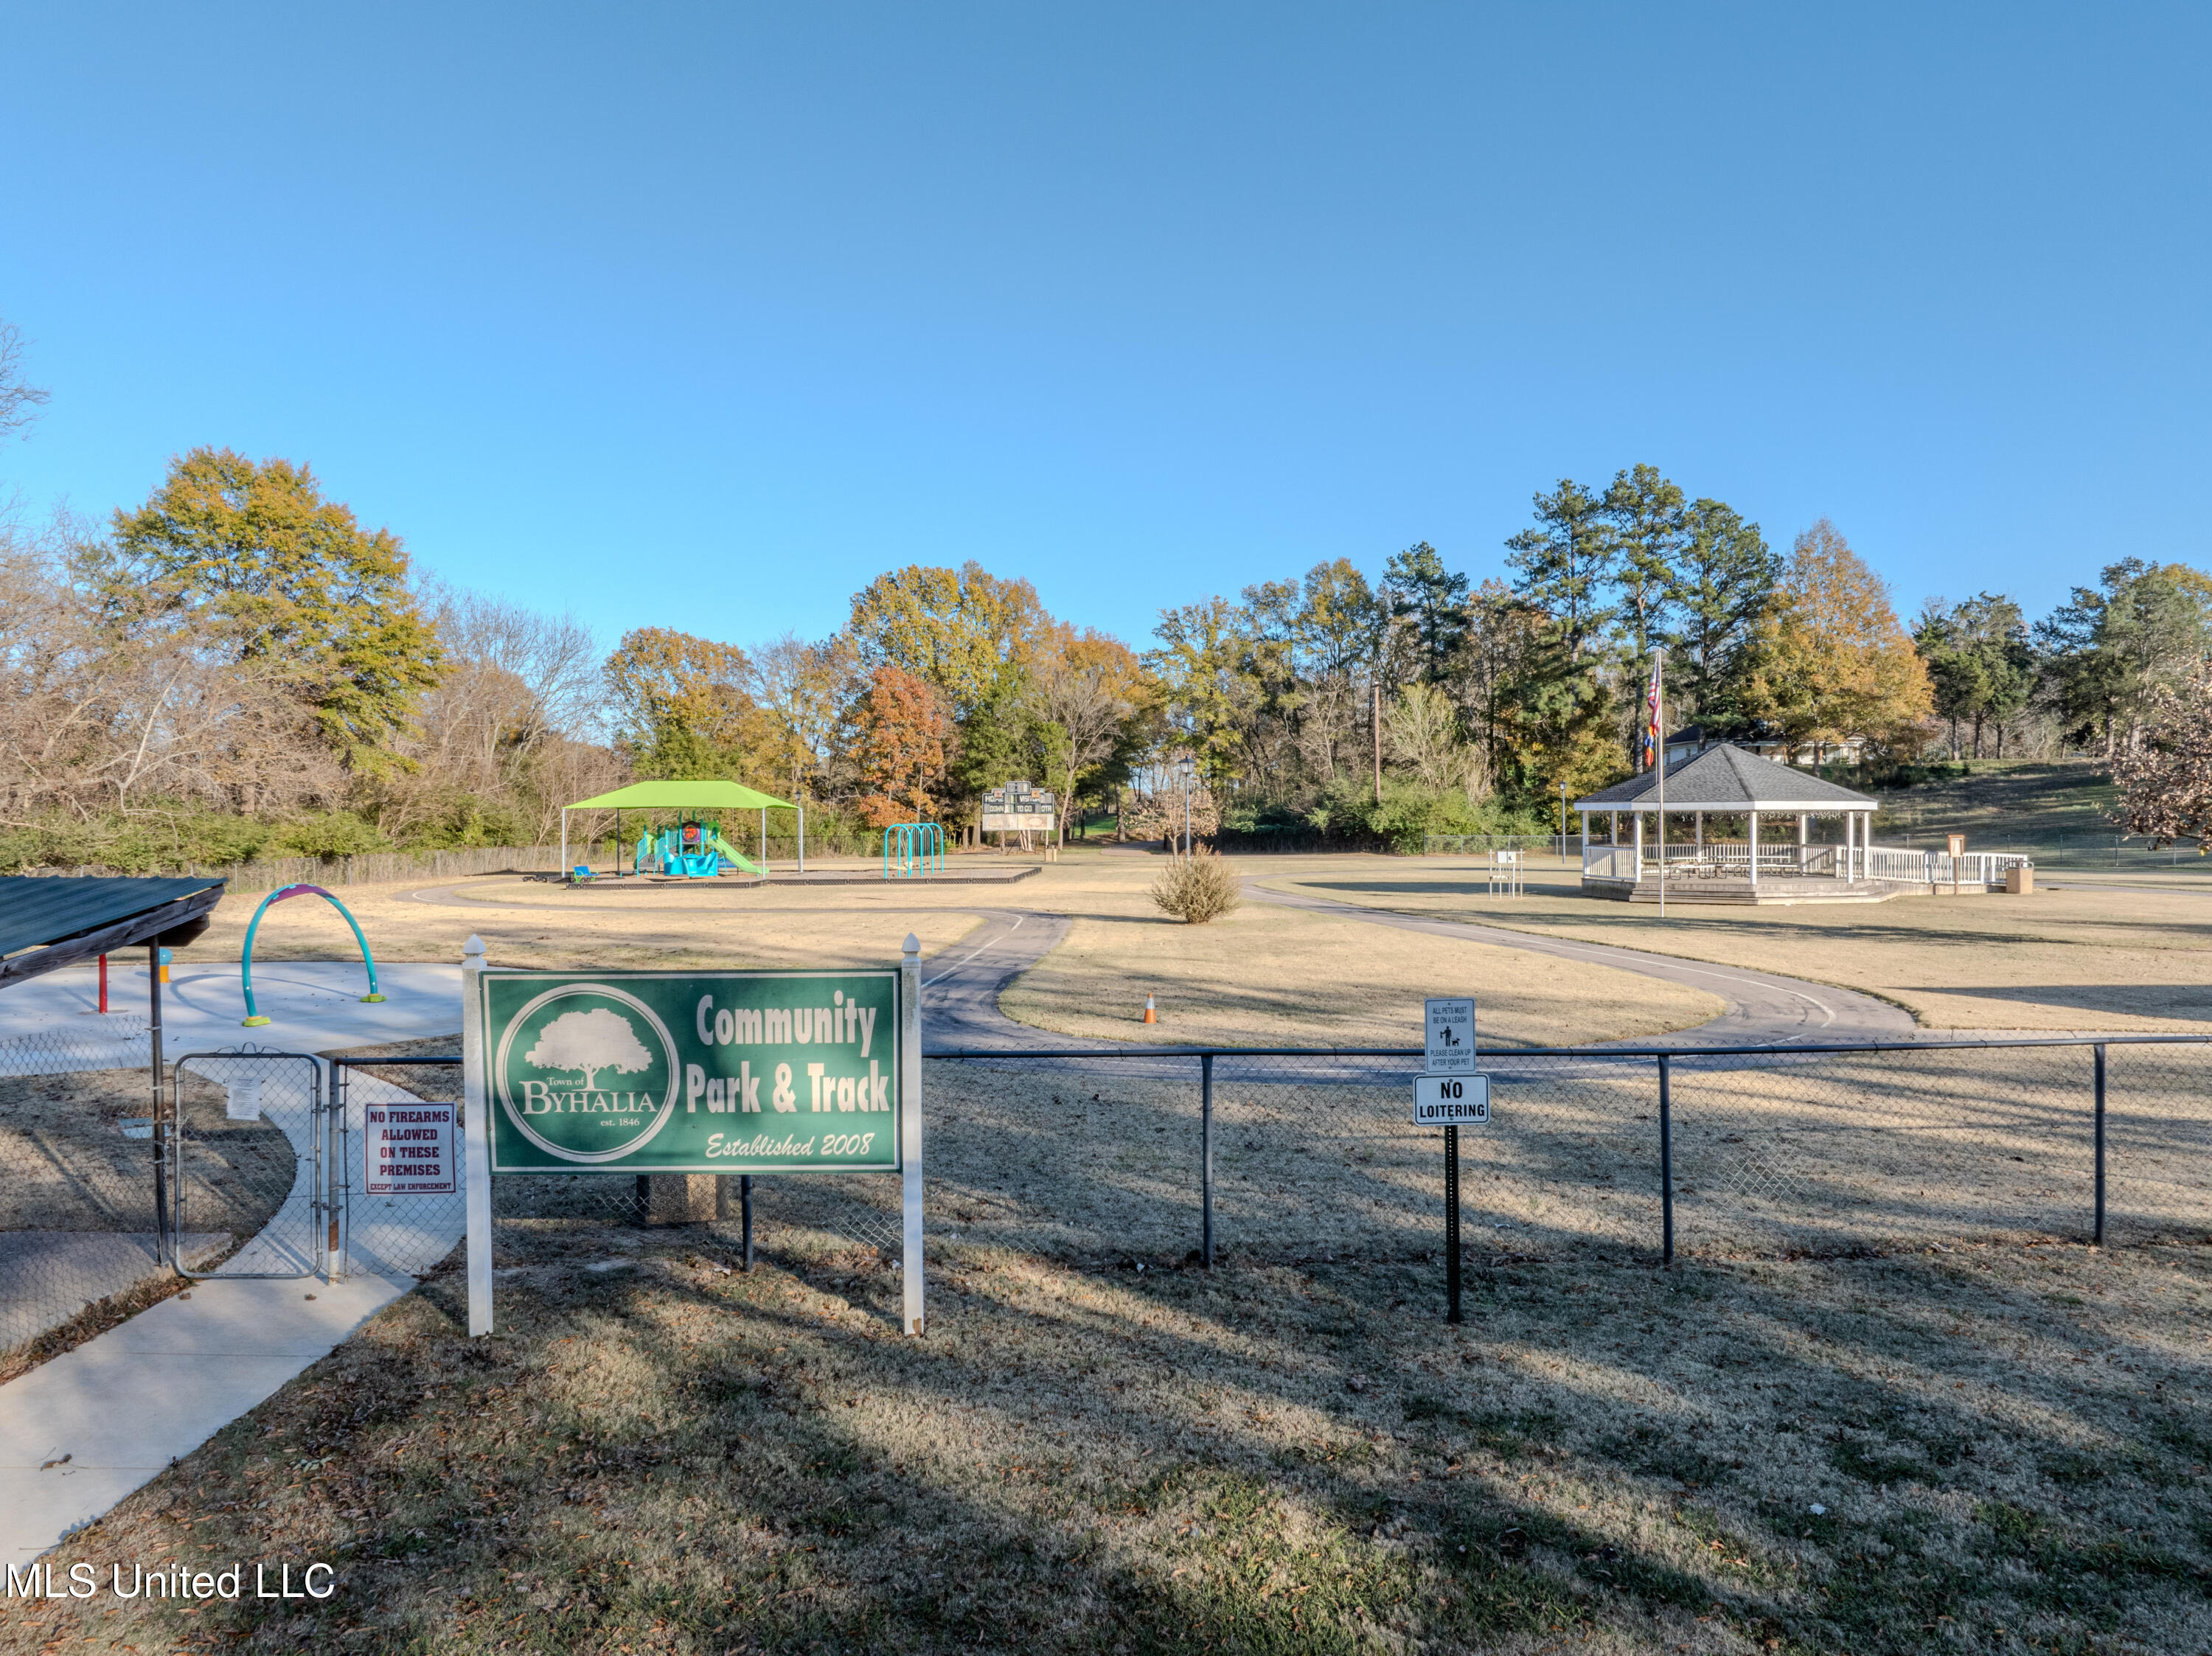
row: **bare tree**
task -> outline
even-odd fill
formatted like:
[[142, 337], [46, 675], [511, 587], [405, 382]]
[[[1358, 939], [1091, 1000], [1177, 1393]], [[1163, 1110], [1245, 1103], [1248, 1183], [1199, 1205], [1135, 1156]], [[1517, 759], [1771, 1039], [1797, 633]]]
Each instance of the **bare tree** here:
[[46, 390], [31, 386], [22, 378], [21, 331], [13, 324], [0, 319], [0, 436], [25, 431], [50, 397]]
[[1133, 706], [1113, 675], [1103, 664], [1083, 664], [1063, 651], [1042, 657], [1033, 670], [1030, 686], [1033, 711], [1042, 722], [1063, 732], [1062, 739], [1048, 744], [1053, 758], [1057, 761], [1055, 780], [1060, 783], [1060, 840], [1065, 843], [1066, 818], [1080, 775], [1111, 755]]

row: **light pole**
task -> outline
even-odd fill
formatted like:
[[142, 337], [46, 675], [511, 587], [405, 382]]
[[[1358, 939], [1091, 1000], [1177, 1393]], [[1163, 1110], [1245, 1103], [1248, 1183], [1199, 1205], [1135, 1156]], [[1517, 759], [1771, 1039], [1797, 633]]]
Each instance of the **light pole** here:
[[1188, 858], [1191, 854], [1191, 792], [1194, 773], [1194, 761], [1188, 754], [1182, 758], [1178, 767], [1182, 787], [1185, 822], [1183, 855]]

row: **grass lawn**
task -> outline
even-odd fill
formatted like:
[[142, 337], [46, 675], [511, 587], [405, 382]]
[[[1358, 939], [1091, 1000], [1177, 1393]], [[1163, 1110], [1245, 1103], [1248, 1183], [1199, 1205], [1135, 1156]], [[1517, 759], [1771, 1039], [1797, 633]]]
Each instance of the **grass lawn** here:
[[726, 1235], [617, 1250], [620, 1269], [545, 1265], [502, 1280], [506, 1331], [467, 1341], [458, 1277], [441, 1277], [59, 1551], [57, 1565], [336, 1562], [340, 1591], [326, 1604], [5, 1605], [0, 1648], [441, 1651], [1841, 1651], [2202, 1650], [2212, 1635], [2203, 1316], [2211, 1285], [2203, 1250], [1965, 1249], [1897, 1259], [1650, 1267], [1491, 1259], [1471, 1272], [1468, 1322], [1444, 1325], [1434, 1261], [1236, 1262], [1217, 1271], [1133, 1271], [1000, 1247], [942, 1247], [927, 1338], [900, 1338], [893, 1274], [784, 1236], [752, 1274], [739, 1273]]
[[2118, 798], [2106, 771], [2089, 760], [2056, 761], [1969, 761], [1966, 775], [1946, 775], [1903, 789], [1872, 791], [1882, 806], [1875, 822], [1877, 844], [1923, 846], [1954, 832], [1966, 834], [1970, 848], [1990, 850], [2069, 847], [2086, 856], [2092, 843], [2108, 849], [2119, 829], [2109, 820]]
[[1583, 895], [1576, 873], [1534, 868], [1522, 898], [1489, 897], [1483, 872], [1463, 858], [1341, 858], [1328, 872], [1292, 870], [1272, 881], [1347, 903], [1512, 927], [1809, 978], [1879, 995], [1909, 1009], [1922, 1023], [1940, 1028], [2204, 1032], [2212, 1028], [2212, 891], [2091, 883], [2023, 896], [1899, 897], [1881, 904], [1747, 908], [1669, 900], [1668, 911]]

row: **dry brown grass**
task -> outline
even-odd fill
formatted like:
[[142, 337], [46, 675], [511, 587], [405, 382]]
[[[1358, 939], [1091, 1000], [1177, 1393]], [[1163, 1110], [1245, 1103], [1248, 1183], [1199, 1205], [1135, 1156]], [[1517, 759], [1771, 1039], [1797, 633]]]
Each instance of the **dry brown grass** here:
[[[1471, 992], [1479, 998], [1482, 1041], [1490, 1046], [1548, 1045], [1645, 1035], [1696, 1024], [1720, 1013], [1723, 1002], [1698, 990], [1527, 953], [1252, 902], [1202, 928], [1164, 919], [1152, 905], [1146, 887], [1165, 858], [1115, 856], [1061, 867], [1060, 878], [1033, 894], [1074, 921], [1066, 941], [1002, 994], [1001, 1009], [1021, 1022], [1073, 1036], [1176, 1044], [1407, 1045], [1417, 1041], [1424, 996]], [[1330, 864], [1337, 859], [1224, 858], [1244, 874]], [[1162, 1021], [1149, 1027], [1141, 1022], [1146, 994], [1155, 994]]]
[[[360, 921], [378, 960], [459, 962], [462, 943], [472, 932], [483, 936], [495, 961], [559, 968], [592, 965], [633, 968], [850, 966], [896, 961], [904, 936], [915, 931], [928, 953], [956, 942], [978, 924], [982, 913], [1012, 901], [1018, 907], [1036, 881], [1010, 887], [929, 885], [909, 883], [825, 887], [602, 884], [572, 889], [515, 876], [341, 889], [339, 895]], [[359, 953], [343, 920], [327, 904], [311, 900], [289, 901], [266, 919], [255, 943], [258, 960], [346, 959]], [[188, 952], [189, 961], [235, 960], [258, 898], [240, 897], [220, 904], [210, 931]]]
[[[732, 1228], [587, 1232], [507, 1269], [497, 1338], [465, 1340], [458, 1276], [447, 1272], [57, 1554], [57, 1562], [332, 1559], [343, 1585], [329, 1605], [6, 1605], [0, 1650], [102, 1641], [198, 1649], [1185, 1652], [1618, 1651], [1917, 1653], [1931, 1647], [2196, 1650], [2212, 1636], [2212, 1527], [2205, 1519], [2212, 1396], [2200, 1323], [2212, 1303], [2212, 1262], [2201, 1239], [2095, 1251], [1981, 1226], [1975, 1169], [2024, 1193], [2059, 1170], [2008, 1162], [2049, 1130], [2030, 1113], [1992, 1120], [2022, 1079], [1949, 1077], [1954, 1156], [1935, 1191], [1956, 1230], [1937, 1252], [1910, 1168], [1857, 1166], [1873, 1134], [1823, 1148], [1849, 1177], [1904, 1210], [1905, 1252], [1844, 1251], [1820, 1199], [1791, 1210], [1826, 1257], [1691, 1258], [1669, 1272], [1651, 1263], [1650, 1135], [1622, 1077], [1502, 1087], [1497, 1123], [1469, 1138], [1477, 1190], [1557, 1188], [1559, 1204], [1472, 1257], [1468, 1324], [1442, 1323], [1436, 1140], [1397, 1125], [1393, 1089], [1220, 1083], [1223, 1265], [1209, 1274], [1184, 1263], [1195, 1232], [1192, 1089], [1186, 1083], [931, 1065], [932, 1326], [921, 1342], [897, 1334], [898, 1277], [843, 1233], [862, 1181], [761, 1180], [761, 1268], [736, 1271]], [[1686, 1080], [1687, 1163], [1686, 1213], [1717, 1210], [1729, 1138], [1801, 1125], [1718, 1119], [1740, 1074]], [[1814, 1099], [1877, 1093], [1881, 1074], [1827, 1069]], [[2199, 1076], [2173, 1072], [2165, 1095], [2201, 1102]]]
[[1576, 874], [1535, 867], [1522, 899], [1487, 896], [1480, 871], [1455, 858], [1374, 858], [1286, 870], [1280, 881], [1336, 901], [1396, 912], [1459, 919], [1794, 975], [1875, 993], [1909, 1009], [1923, 1025], [1952, 1029], [2205, 1031], [2212, 1027], [2212, 894], [2177, 882], [2171, 890], [2045, 889], [2031, 896], [1901, 897], [1879, 905], [1746, 908], [1670, 901], [1663, 921], [1654, 907], [1582, 896]]

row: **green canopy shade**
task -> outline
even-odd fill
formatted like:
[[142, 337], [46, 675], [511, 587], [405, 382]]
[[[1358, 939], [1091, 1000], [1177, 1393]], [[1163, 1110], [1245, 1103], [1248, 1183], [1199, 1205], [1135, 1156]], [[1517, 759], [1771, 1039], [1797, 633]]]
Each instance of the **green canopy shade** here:
[[565, 810], [700, 809], [797, 809], [793, 804], [732, 781], [711, 779], [667, 779], [641, 782], [568, 805]]

